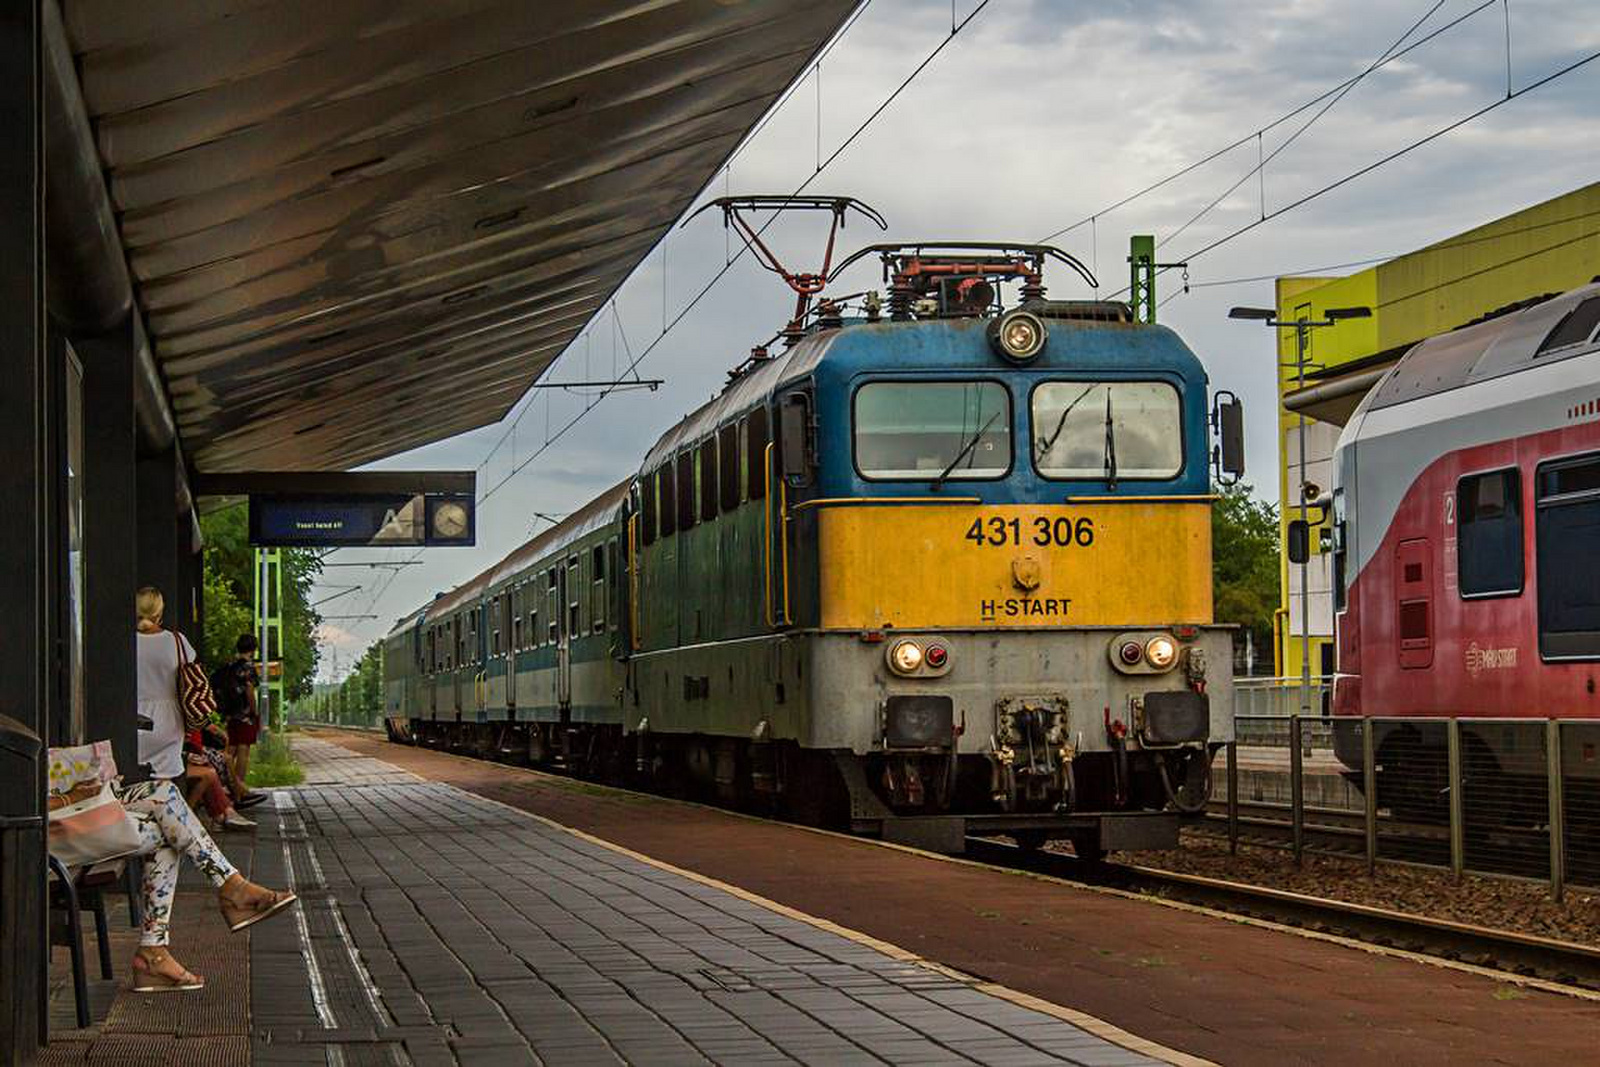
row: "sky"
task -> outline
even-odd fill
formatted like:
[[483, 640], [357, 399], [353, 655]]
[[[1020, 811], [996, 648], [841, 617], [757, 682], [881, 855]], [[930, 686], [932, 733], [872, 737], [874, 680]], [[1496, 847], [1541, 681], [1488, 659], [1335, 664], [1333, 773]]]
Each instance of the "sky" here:
[[[890, 222], [887, 234], [852, 222], [840, 237], [842, 250], [877, 241], [940, 238], [1036, 241], [1048, 236], [1095, 269], [1105, 298], [1126, 286], [1129, 235], [1155, 233], [1160, 261], [1190, 260], [1188, 293], [1177, 270], [1158, 278], [1159, 316], [1199, 354], [1214, 386], [1239, 393], [1247, 410], [1247, 479], [1274, 495], [1277, 463], [1273, 331], [1225, 317], [1233, 304], [1272, 305], [1274, 275], [1354, 272], [1354, 264], [1393, 257], [1595, 181], [1600, 157], [1600, 60], [1588, 64], [1198, 257], [1192, 252], [1508, 95], [1600, 49], [1600, 25], [1591, 0], [1107, 0], [989, 0], [873, 0], [701, 194], [796, 192], [850, 194], [876, 207]], [[614, 303], [568, 349], [544, 381], [609, 378], [657, 340], [639, 375], [666, 380], [660, 389], [619, 391], [603, 401], [559, 391], [531, 392], [505, 421], [381, 461], [371, 469], [477, 469], [480, 496], [476, 548], [415, 551], [341, 550], [329, 562], [410, 562], [411, 566], [330, 568], [318, 597], [361, 585], [323, 607], [325, 613], [375, 616], [326, 622], [320, 677], [338, 677], [401, 616], [488, 566], [538, 530], [631, 473], [658, 435], [721, 388], [726, 372], [788, 319], [794, 298], [779, 281], [744, 257], [687, 313], [685, 307], [727, 261], [729, 240], [713, 211], [672, 232], [621, 287]], [[816, 216], [779, 219], [768, 239], [795, 268], [813, 266], [825, 234]], [[1366, 75], [1291, 142], [1322, 104], [1280, 124], [1278, 119], [1456, 18], [1462, 22]], [[819, 175], [815, 171], [968, 16], [960, 34]], [[1246, 144], [1114, 211], [1110, 205], [1242, 138]], [[846, 293], [879, 286], [876, 259], [836, 283]], [[1057, 271], [1052, 297], [1092, 297], [1088, 285]], [[1237, 182], [1238, 189], [1190, 222]]]

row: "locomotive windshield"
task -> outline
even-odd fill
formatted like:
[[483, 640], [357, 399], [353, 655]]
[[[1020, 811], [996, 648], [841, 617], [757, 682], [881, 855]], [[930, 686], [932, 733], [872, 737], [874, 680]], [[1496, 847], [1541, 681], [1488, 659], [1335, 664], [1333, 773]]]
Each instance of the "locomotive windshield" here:
[[874, 382], [862, 386], [856, 393], [854, 404], [855, 461], [862, 477], [876, 479], [923, 480], [991, 479], [1005, 476], [1011, 465], [1011, 421], [1009, 393], [1000, 383], [982, 381], [942, 382]]
[[1155, 479], [1175, 477], [1182, 468], [1183, 450], [1178, 391], [1165, 382], [1104, 382], [1056, 381], [1040, 384], [1032, 394], [1032, 453], [1036, 468], [1043, 477], [1059, 479]]

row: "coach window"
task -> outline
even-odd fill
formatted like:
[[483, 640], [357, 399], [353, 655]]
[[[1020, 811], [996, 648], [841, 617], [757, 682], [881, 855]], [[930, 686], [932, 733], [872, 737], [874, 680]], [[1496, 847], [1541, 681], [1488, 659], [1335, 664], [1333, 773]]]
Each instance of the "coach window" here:
[[747, 499], [755, 500], [764, 498], [766, 487], [768, 432], [768, 417], [765, 407], [758, 407], [750, 412], [745, 421], [745, 467], [747, 478]]
[[621, 604], [620, 591], [620, 574], [619, 541], [617, 537], [612, 537], [607, 544], [608, 575], [610, 587], [611, 603], [615, 609], [610, 614], [610, 629], [618, 630]]
[[663, 537], [673, 534], [677, 528], [676, 518], [677, 514], [675, 480], [673, 463], [669, 458], [658, 470], [658, 498], [660, 533]]
[[1183, 442], [1178, 391], [1166, 382], [1105, 382], [1053, 381], [1038, 385], [1031, 396], [1032, 430], [1031, 454], [1039, 474], [1051, 479], [1167, 479], [1177, 476], [1183, 466]]
[[881, 382], [866, 383], [857, 390], [854, 401], [854, 442], [856, 467], [863, 478], [883, 480], [992, 479], [1003, 477], [1012, 466], [1010, 395], [1002, 384], [986, 381], [948, 382]]
[[494, 597], [489, 604], [491, 616], [490, 621], [491, 657], [498, 657], [501, 653], [501, 642], [502, 636], [499, 624], [500, 618], [500, 597]]
[[1520, 472], [1514, 468], [1466, 476], [1458, 481], [1456, 497], [1456, 510], [1458, 518], [1458, 586], [1462, 598], [1513, 596], [1521, 594], [1524, 580], [1524, 542], [1520, 500]]
[[1600, 297], [1592, 297], [1583, 301], [1567, 314], [1546, 337], [1537, 350], [1536, 355], [1557, 349], [1573, 346], [1587, 342], [1600, 323]]
[[740, 471], [739, 436], [737, 425], [731, 423], [721, 428], [718, 435], [718, 461], [721, 510], [725, 513], [736, 509], [740, 503], [741, 482]]
[[1542, 464], [1537, 471], [1536, 537], [1538, 591], [1540, 653], [1544, 659], [1600, 659], [1600, 570], [1594, 563], [1600, 552], [1600, 453]]
[[568, 608], [568, 623], [567, 632], [570, 638], [578, 636], [582, 633], [581, 604], [581, 574], [580, 570], [581, 556], [573, 555], [568, 558], [567, 586], [569, 599]]
[[685, 449], [676, 456], [677, 499], [677, 526], [680, 531], [688, 531], [696, 522], [696, 509], [694, 467], [692, 451]]
[[605, 544], [596, 544], [591, 550], [590, 567], [590, 581], [591, 599], [590, 608], [591, 630], [597, 634], [605, 630], [606, 606], [606, 567]]
[[547, 590], [547, 627], [546, 640], [548, 644], [556, 644], [559, 639], [558, 629], [561, 610], [558, 595], [558, 575], [559, 561], [546, 572]]
[[716, 518], [718, 507], [718, 487], [717, 437], [711, 436], [698, 447], [698, 464], [700, 508], [700, 521], [711, 521]]

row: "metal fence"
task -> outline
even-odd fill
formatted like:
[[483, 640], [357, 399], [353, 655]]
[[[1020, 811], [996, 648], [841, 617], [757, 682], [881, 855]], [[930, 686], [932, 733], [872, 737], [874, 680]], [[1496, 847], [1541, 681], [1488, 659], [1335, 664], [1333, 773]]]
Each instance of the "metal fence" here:
[[1364, 857], [1370, 872], [1380, 860], [1445, 867], [1458, 877], [1465, 871], [1546, 880], [1559, 901], [1567, 884], [1600, 885], [1600, 722], [1532, 719], [1332, 718], [1292, 714], [1243, 714], [1236, 717], [1236, 742], [1225, 750], [1226, 771], [1209, 815], [1213, 823], [1224, 821], [1231, 849], [1241, 840], [1286, 844], [1299, 864], [1308, 851]]

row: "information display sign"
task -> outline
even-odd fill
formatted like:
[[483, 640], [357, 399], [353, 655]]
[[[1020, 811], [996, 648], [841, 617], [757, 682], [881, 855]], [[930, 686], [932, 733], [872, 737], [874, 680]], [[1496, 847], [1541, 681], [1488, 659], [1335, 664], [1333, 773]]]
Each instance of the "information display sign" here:
[[472, 494], [434, 493], [345, 493], [341, 494], [269, 493], [249, 496], [250, 544], [259, 547], [363, 547], [470, 546], [475, 544], [475, 508]]

